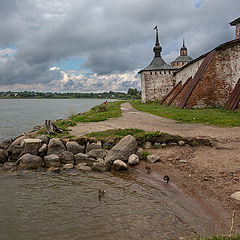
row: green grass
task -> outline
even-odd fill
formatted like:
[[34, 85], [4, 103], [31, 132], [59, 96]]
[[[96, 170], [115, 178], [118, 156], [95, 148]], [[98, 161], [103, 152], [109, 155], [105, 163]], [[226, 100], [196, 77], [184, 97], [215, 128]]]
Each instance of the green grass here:
[[188, 138], [184, 138], [178, 135], [172, 135], [167, 133], [159, 132], [145, 132], [144, 130], [140, 129], [112, 129], [110, 130], [103, 131], [97, 132], [93, 132], [89, 134], [86, 134], [86, 137], [91, 138], [95, 138], [93, 139], [98, 140], [106, 142], [116, 142], [120, 140], [122, 138], [128, 135], [131, 135], [135, 137], [137, 141], [139, 146], [143, 146], [146, 141], [151, 141], [149, 142], [155, 143], [156, 142], [169, 144], [170, 143], [177, 143], [181, 140], [186, 141], [184, 142], [192, 146], [204, 145], [211, 146], [212, 144], [210, 140], [206, 139]]
[[177, 120], [177, 121], [187, 123], [201, 123], [209, 125], [213, 125], [223, 127], [233, 127], [240, 126], [240, 112], [227, 111], [222, 108], [216, 108], [194, 109], [181, 109], [177, 107], [171, 107], [173, 106], [168, 107], [165, 105], [161, 105], [158, 103], [143, 103], [142, 104], [140, 100], [136, 100], [131, 102], [132, 106], [137, 109], [141, 111], [147, 112], [156, 115], [161, 116], [165, 118]]
[[69, 133], [69, 129], [67, 129], [71, 126], [75, 126], [78, 122], [98, 122], [106, 120], [110, 118], [117, 118], [121, 116], [122, 114], [121, 107], [121, 103], [125, 102], [123, 101], [117, 101], [113, 102], [108, 102], [106, 106], [103, 104], [96, 106], [86, 113], [81, 115], [76, 114], [72, 114], [68, 119], [55, 121], [56, 125], [61, 129], [64, 131], [60, 134], [55, 135], [51, 135], [47, 134], [46, 130], [45, 126], [43, 129], [38, 132], [38, 134], [46, 134], [51, 138], [56, 137], [60, 138], [63, 137], [67, 137], [65, 136], [72, 137], [68, 135]]

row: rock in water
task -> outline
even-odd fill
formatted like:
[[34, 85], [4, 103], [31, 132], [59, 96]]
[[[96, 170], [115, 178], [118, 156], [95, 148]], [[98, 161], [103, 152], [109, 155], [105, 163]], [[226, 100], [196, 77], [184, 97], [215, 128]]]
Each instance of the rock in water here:
[[27, 153], [28, 154], [25, 154], [19, 159], [20, 165], [21, 168], [29, 170], [32, 169], [36, 169], [40, 167], [41, 167], [43, 162], [41, 157]]
[[102, 159], [98, 159], [94, 164], [93, 162], [92, 170], [95, 171], [102, 172], [109, 171], [111, 167], [112, 163], [111, 161], [107, 161]]
[[63, 151], [66, 151], [66, 149], [63, 143], [60, 139], [56, 138], [52, 138], [49, 142], [48, 147], [47, 155], [55, 154], [59, 156]]
[[56, 154], [52, 154], [48, 156], [46, 156], [44, 157], [44, 161], [45, 165], [47, 168], [54, 167], [59, 167], [61, 165], [59, 156], [56, 155]]
[[113, 162], [113, 166], [116, 171], [127, 170], [127, 164], [124, 162], [120, 160], [116, 160]]
[[65, 151], [61, 153], [59, 157], [60, 158], [60, 162], [63, 164], [74, 164], [74, 157], [73, 153], [68, 151]]
[[136, 151], [137, 143], [135, 137], [128, 135], [120, 140], [107, 154], [105, 158], [106, 161], [110, 161], [112, 162], [116, 160], [120, 160], [125, 161], [127, 162], [130, 155], [135, 153]]

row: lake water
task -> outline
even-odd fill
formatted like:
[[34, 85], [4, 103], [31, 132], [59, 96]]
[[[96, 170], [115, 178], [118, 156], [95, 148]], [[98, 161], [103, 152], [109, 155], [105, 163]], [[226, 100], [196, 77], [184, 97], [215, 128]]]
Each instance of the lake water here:
[[[47, 173], [43, 170], [36, 172], [22, 171], [12, 174], [0, 173], [0, 240], [86, 240], [131, 239], [135, 240], [142, 239], [177, 239], [181, 236], [189, 236], [197, 234], [209, 235], [217, 231], [217, 220], [205, 211], [201, 204], [186, 195], [173, 183], [167, 185], [159, 174], [130, 169], [129, 171], [100, 173], [95, 172], [63, 171], [59, 174]], [[43, 124], [45, 119], [55, 119], [64, 118], [73, 113], [83, 112], [102, 102], [104, 100], [0, 100], [0, 135], [2, 140], [6, 138], [15, 136], [39, 124]], [[97, 193], [99, 188], [106, 190], [105, 196], [99, 202]]]
[[15, 137], [31, 129], [37, 125], [43, 125], [45, 122], [45, 120], [54, 120], [68, 117], [73, 113], [83, 112], [87, 111], [93, 107], [106, 101], [102, 99], [0, 99], [0, 142], [6, 138]]

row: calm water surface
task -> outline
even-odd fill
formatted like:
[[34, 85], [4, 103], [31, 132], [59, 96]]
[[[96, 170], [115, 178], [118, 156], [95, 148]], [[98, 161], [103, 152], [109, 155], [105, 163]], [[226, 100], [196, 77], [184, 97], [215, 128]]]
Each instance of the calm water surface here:
[[73, 113], [84, 112], [101, 103], [105, 100], [93, 99], [0, 99], [0, 141], [4, 140], [4, 139], [17, 136], [37, 125], [43, 125], [46, 119], [53, 120], [69, 117]]
[[[63, 172], [59, 174], [40, 172], [25, 172], [14, 175], [0, 175], [0, 240], [47, 240], [112, 239], [176, 239], [180, 236], [191, 236], [197, 233], [206, 235], [214, 233], [216, 221], [204, 211], [201, 206], [186, 196], [172, 184], [168, 185], [162, 181], [159, 176], [153, 174], [149, 175], [133, 170], [127, 172], [119, 173], [74, 172]], [[106, 190], [105, 196], [100, 202], [97, 195], [98, 187]]]

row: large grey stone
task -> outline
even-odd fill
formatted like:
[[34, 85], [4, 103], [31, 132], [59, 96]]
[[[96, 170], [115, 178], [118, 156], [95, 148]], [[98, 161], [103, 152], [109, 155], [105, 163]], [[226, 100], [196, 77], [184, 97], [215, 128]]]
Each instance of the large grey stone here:
[[41, 167], [43, 162], [41, 157], [27, 153], [28, 154], [25, 154], [19, 159], [20, 165], [21, 168], [26, 169], [36, 169], [40, 167]]
[[97, 160], [93, 158], [92, 158], [87, 154], [79, 153], [75, 155], [74, 156], [76, 164], [83, 163], [87, 163], [87, 165], [91, 167]]
[[74, 157], [73, 153], [68, 151], [65, 151], [61, 153], [59, 157], [62, 164], [74, 164]]
[[10, 145], [12, 143], [12, 139], [5, 139], [0, 145], [0, 149], [7, 149]]
[[238, 191], [234, 193], [230, 196], [233, 198], [239, 201], [240, 201], [240, 191]]
[[49, 137], [47, 135], [43, 134], [44, 135], [40, 135], [35, 138], [38, 139], [42, 140], [43, 145], [45, 143], [47, 146], [49, 142]]
[[60, 154], [64, 151], [66, 151], [66, 149], [62, 141], [58, 138], [54, 138], [50, 139], [48, 146], [47, 156], [48, 155], [55, 154], [59, 156], [60, 156]]
[[120, 140], [107, 154], [105, 158], [107, 161], [111, 161], [112, 162], [118, 159], [124, 161], [128, 161], [128, 159], [130, 155], [135, 153], [136, 151], [137, 143], [135, 137], [128, 135]]
[[8, 157], [8, 152], [6, 150], [2, 149], [0, 149], [0, 163], [3, 163], [7, 161]]
[[21, 156], [23, 152], [24, 148], [23, 146], [15, 145], [11, 148], [11, 161], [15, 161], [19, 159]]
[[38, 153], [39, 148], [40, 150], [42, 140], [38, 139], [23, 139], [21, 143], [21, 144], [24, 148], [23, 153], [29, 153], [35, 155], [39, 154]]
[[131, 165], [138, 165], [140, 161], [138, 155], [134, 154], [133, 154], [129, 156], [128, 160], [128, 164]]
[[53, 167], [57, 167], [61, 166], [60, 160], [59, 156], [55, 154], [50, 154], [52, 155], [45, 156], [44, 159], [45, 166], [48, 168]]
[[102, 148], [101, 144], [93, 143], [88, 143], [86, 148], [86, 152], [88, 152], [94, 149], [101, 149]]
[[111, 161], [107, 161], [102, 159], [98, 159], [95, 163], [93, 163], [92, 169], [93, 171], [104, 172], [109, 171], [111, 167], [112, 163]]
[[160, 161], [160, 157], [156, 155], [148, 155], [146, 161], [150, 163], [152, 163], [159, 162]]
[[78, 153], [84, 153], [85, 149], [85, 146], [79, 145], [77, 142], [73, 141], [69, 141], [71, 142], [67, 142], [66, 145], [67, 151], [72, 152], [74, 155]]
[[89, 156], [96, 159], [100, 158], [104, 159], [102, 158], [106, 158], [105, 157], [108, 152], [108, 150], [104, 149], [94, 149], [88, 152], [88, 154]]
[[114, 170], [119, 171], [123, 170], [127, 170], [127, 164], [124, 162], [120, 160], [116, 160], [113, 162], [113, 166]]

